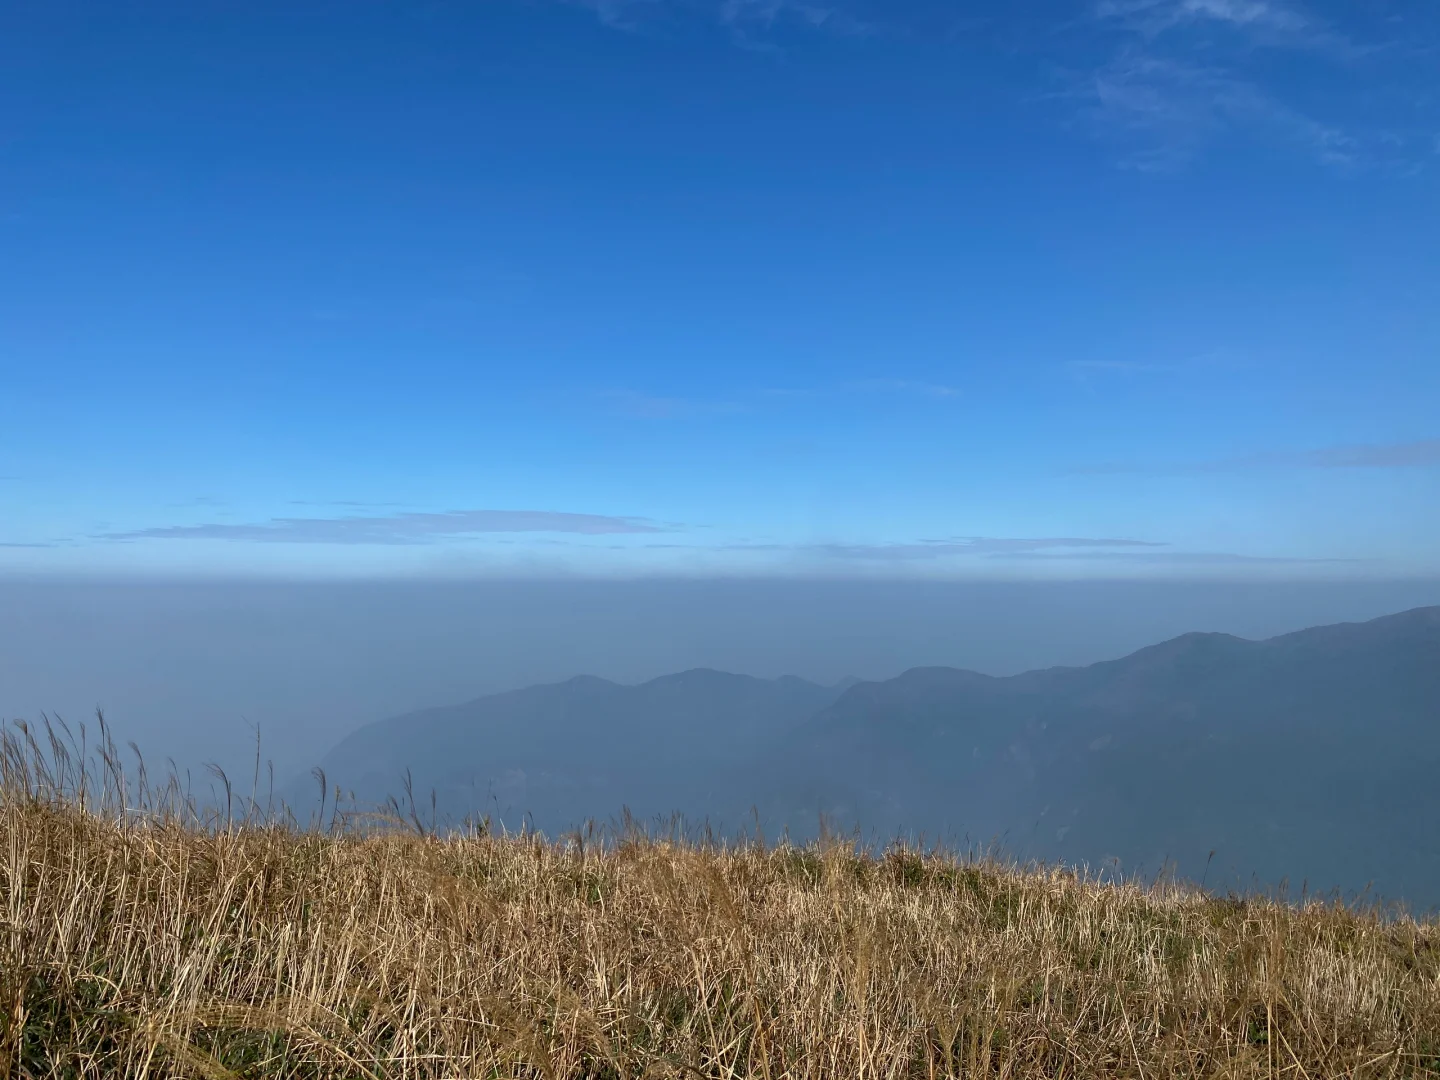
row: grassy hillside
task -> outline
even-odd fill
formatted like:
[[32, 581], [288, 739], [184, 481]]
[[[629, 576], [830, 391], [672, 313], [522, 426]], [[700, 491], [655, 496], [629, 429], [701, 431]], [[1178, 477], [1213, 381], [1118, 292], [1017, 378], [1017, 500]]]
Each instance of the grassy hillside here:
[[7, 742], [0, 802], [0, 1077], [749, 1077], [1440, 1076], [1440, 925], [1325, 907], [1214, 899], [1172, 888], [1102, 883], [1061, 871], [1026, 871], [898, 850], [866, 858], [845, 847], [717, 849], [634, 837], [605, 846], [486, 836], [439, 838], [346, 824], [320, 834], [271, 825], [198, 821], [173, 794], [123, 810], [118, 765], [81, 780], [58, 775], [15, 739]]

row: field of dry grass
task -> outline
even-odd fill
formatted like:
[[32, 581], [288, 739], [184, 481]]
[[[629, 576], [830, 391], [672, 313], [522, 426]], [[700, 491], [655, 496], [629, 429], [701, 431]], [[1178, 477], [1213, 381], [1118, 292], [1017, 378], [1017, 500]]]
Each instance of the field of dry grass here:
[[1094, 882], [1062, 871], [1027, 871], [899, 850], [863, 857], [847, 846], [723, 849], [633, 837], [606, 845], [549, 844], [527, 837], [405, 835], [352, 822], [322, 831], [194, 817], [171, 796], [141, 796], [141, 808], [112, 757], [109, 774], [75, 780], [76, 765], [8, 736], [0, 801], [0, 1077], [765, 1077], [1345, 1077], [1440, 1076], [1440, 926], [1327, 907], [1207, 898], [1183, 889]]

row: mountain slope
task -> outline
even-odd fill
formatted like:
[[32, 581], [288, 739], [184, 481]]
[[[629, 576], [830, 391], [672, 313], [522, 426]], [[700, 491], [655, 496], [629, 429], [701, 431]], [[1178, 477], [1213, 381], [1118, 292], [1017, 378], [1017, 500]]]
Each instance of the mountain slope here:
[[[1022, 855], [1095, 862], [1114, 855], [1127, 867], [1156, 869], [1166, 860], [1199, 877], [1216, 851], [1212, 880], [1243, 881], [1251, 877], [1359, 890], [1372, 880], [1383, 892], [1440, 899], [1440, 785], [1426, 778], [1440, 776], [1440, 608], [1428, 608], [1365, 623], [1322, 627], [1259, 642], [1212, 634], [1189, 634], [1108, 663], [994, 679], [953, 671], [915, 670], [887, 683], [857, 687], [796, 732], [785, 752], [791, 759], [817, 762], [801, 781], [808, 799], [847, 821], [884, 831], [898, 829], [1002, 840]], [[779, 796], [780, 814], [794, 808]]]

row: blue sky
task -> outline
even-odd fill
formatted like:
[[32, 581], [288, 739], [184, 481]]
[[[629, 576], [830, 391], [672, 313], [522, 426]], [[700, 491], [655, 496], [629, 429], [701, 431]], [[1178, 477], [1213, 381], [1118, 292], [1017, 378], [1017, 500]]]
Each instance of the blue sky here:
[[54, 3], [0, 11], [0, 574], [344, 576], [745, 574], [976, 577], [1399, 577], [1440, 575], [1440, 9], [1428, 0], [1320, 4], [1266, 0], [1068, 0], [1034, 4], [764, 0]]

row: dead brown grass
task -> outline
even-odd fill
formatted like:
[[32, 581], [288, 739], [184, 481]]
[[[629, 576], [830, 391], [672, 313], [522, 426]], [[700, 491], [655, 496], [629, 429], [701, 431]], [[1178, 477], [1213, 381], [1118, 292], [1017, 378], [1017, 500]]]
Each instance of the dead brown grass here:
[[204, 822], [152, 797], [141, 814], [122, 812], [125, 783], [93, 777], [69, 786], [11, 737], [0, 805], [0, 1077], [765, 1077], [1325, 1077], [1440, 1076], [1440, 927], [1329, 907], [1212, 899], [1175, 888], [1100, 883], [1060, 871], [1026, 871], [898, 850], [867, 858], [844, 846], [719, 850], [633, 836], [602, 848], [480, 835], [441, 838], [341, 828], [325, 833], [259, 823]]

